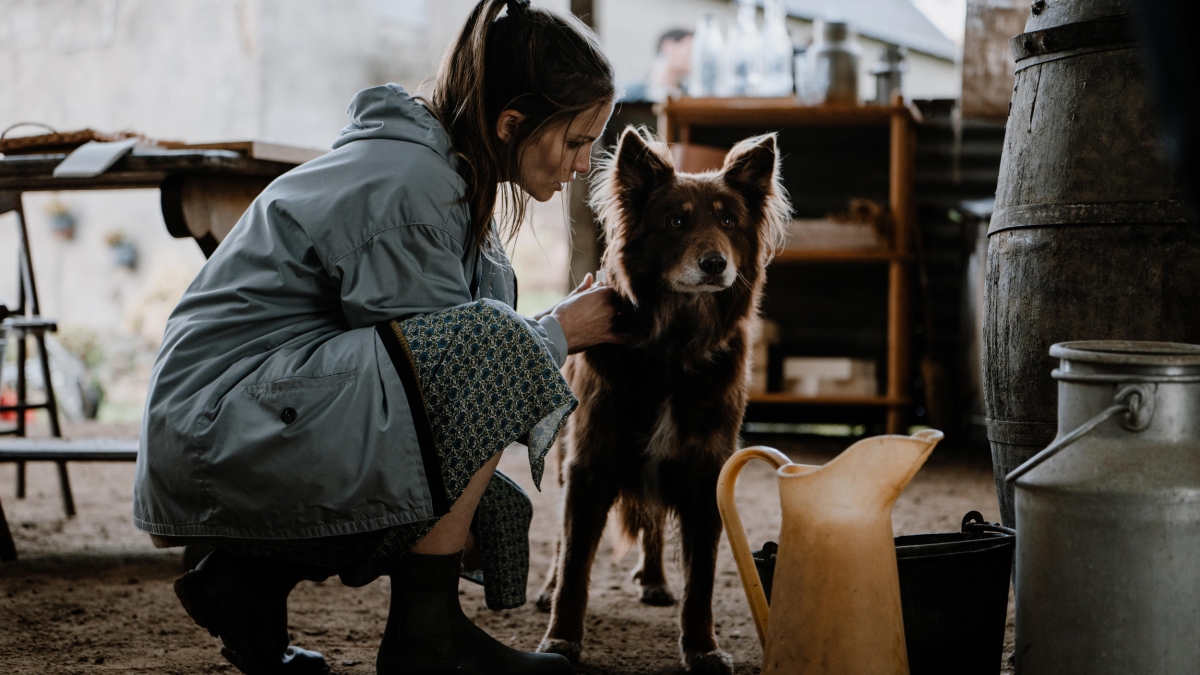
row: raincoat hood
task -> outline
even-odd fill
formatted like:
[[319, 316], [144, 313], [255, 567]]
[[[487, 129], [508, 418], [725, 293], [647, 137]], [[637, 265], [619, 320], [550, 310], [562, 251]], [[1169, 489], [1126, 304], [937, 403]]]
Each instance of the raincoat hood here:
[[385, 139], [403, 141], [419, 144], [429, 148], [448, 160], [452, 161], [451, 140], [444, 128], [432, 114], [401, 87], [395, 84], [388, 84], [362, 90], [354, 97], [347, 110], [351, 123], [342, 130], [332, 147], [336, 149], [351, 142], [362, 139]]

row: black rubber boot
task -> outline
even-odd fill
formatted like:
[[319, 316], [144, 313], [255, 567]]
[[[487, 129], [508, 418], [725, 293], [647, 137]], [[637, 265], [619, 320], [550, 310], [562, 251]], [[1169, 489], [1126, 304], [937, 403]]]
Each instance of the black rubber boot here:
[[560, 655], [521, 652], [501, 644], [473, 623], [463, 612], [459, 603], [458, 583], [462, 554], [435, 556], [408, 553], [391, 574], [392, 592], [388, 619], [376, 664], [378, 675], [561, 675], [574, 672], [570, 662]]
[[222, 641], [222, 655], [246, 675], [323, 675], [330, 670], [322, 654], [289, 645], [290, 637], [287, 631], [287, 596], [300, 580], [320, 580], [330, 576], [325, 571], [275, 560], [237, 555], [219, 549], [206, 556], [195, 569], [175, 581], [174, 589], [185, 610], [196, 623]]

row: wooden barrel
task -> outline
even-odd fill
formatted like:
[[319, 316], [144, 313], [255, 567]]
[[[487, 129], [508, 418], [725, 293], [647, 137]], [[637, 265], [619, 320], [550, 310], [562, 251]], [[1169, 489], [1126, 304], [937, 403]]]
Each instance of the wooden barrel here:
[[1200, 230], [1158, 145], [1157, 125], [1131, 20], [1132, 0], [1038, 0], [1023, 34], [1010, 41], [1017, 60], [1015, 87], [1009, 115], [994, 214], [989, 230], [983, 359], [988, 432], [1003, 523], [1014, 526], [1012, 489], [1003, 480], [1004, 475], [1054, 440], [1057, 426], [1057, 387], [1050, 374], [1056, 364], [1048, 352], [1053, 343], [1077, 340], [1142, 340], [1200, 343]]

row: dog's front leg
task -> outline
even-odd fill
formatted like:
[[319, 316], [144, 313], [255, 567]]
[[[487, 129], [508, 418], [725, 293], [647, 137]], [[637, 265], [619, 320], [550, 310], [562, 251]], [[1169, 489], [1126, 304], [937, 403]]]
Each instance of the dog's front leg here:
[[554, 590], [549, 627], [539, 646], [537, 651], [559, 653], [577, 664], [580, 657], [590, 573], [599, 541], [603, 533], [608, 512], [616, 497], [616, 481], [574, 461], [567, 468], [557, 574], [557, 586]]
[[731, 655], [718, 648], [713, 629], [712, 603], [718, 545], [722, 528], [715, 495], [717, 473], [710, 476], [695, 476], [689, 490], [682, 495], [677, 506], [680, 521], [682, 554], [686, 582], [680, 617], [681, 631], [680, 646], [683, 663], [688, 673], [700, 675], [733, 675], [733, 663]]

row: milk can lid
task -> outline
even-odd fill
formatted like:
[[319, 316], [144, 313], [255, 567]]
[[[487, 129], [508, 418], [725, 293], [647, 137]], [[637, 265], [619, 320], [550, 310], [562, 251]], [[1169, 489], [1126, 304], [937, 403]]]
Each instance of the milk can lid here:
[[1049, 354], [1053, 357], [1093, 363], [1156, 366], [1200, 366], [1200, 345], [1165, 342], [1137, 341], [1075, 341], [1053, 344]]

